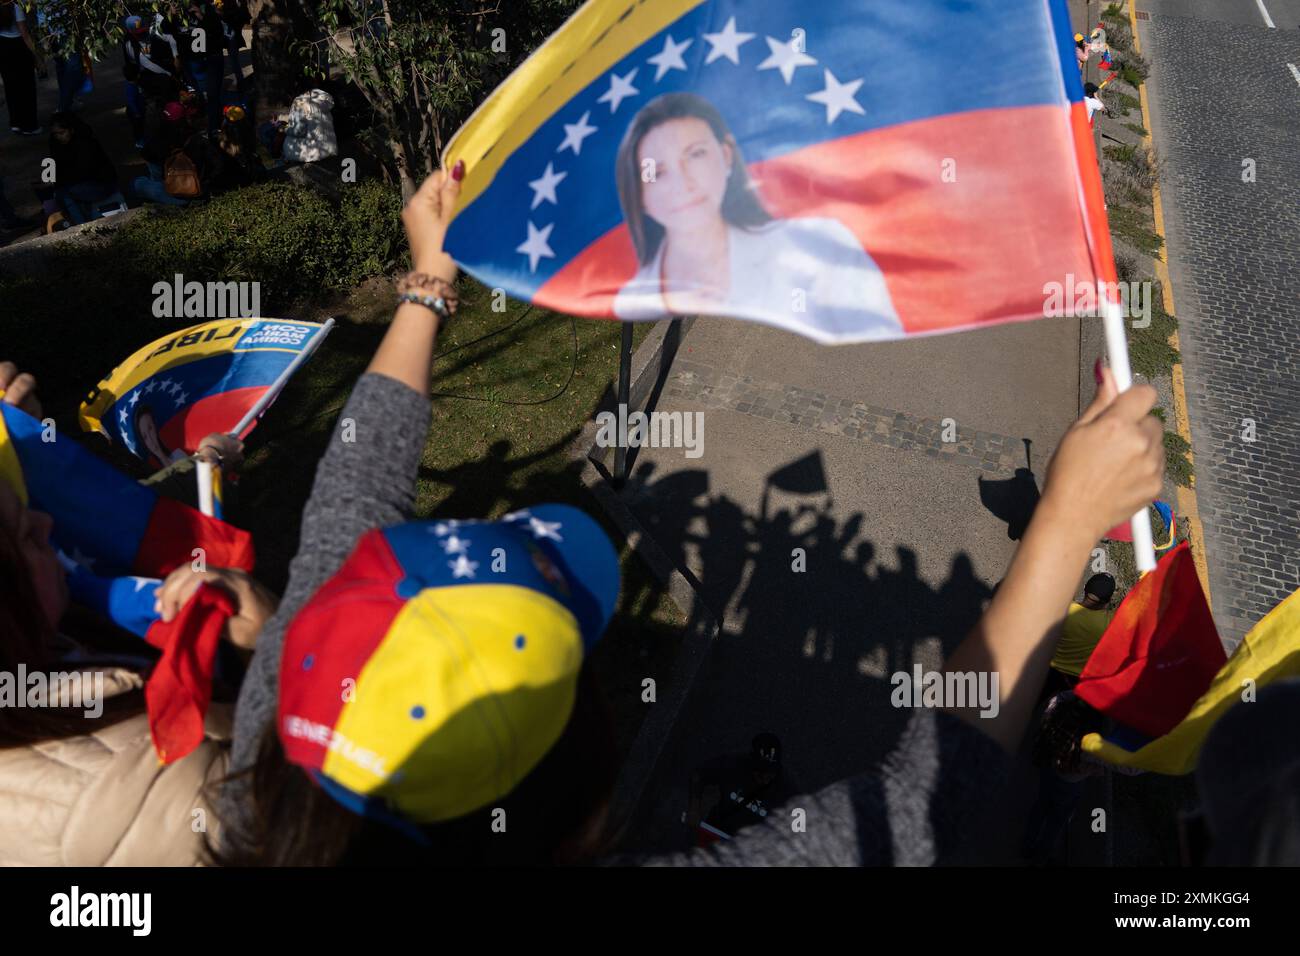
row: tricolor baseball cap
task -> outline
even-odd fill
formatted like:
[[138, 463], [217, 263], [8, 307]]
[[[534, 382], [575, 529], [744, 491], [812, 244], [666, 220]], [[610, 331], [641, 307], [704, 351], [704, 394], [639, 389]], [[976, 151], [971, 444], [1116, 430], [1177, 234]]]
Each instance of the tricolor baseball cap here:
[[510, 514], [498, 521], [419, 521], [366, 532], [341, 568], [296, 615], [287, 632], [281, 660], [278, 730], [287, 760], [304, 768], [332, 797], [356, 813], [382, 820], [417, 836], [420, 826], [451, 820], [487, 806], [514, 790], [562, 735], [573, 709], [581, 664], [612, 618], [619, 591], [619, 556], [597, 523], [577, 508], [552, 504]]

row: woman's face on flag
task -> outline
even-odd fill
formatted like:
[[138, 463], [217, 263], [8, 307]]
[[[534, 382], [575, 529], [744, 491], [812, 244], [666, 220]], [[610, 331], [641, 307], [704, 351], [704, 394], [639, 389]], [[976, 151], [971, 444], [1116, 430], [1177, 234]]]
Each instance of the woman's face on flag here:
[[152, 413], [143, 409], [137, 416], [136, 427], [137, 433], [145, 446], [161, 465], [166, 465], [169, 460], [169, 456], [160, 439]]
[[30, 572], [33, 589], [51, 627], [56, 627], [68, 607], [69, 597], [65, 573], [50, 542], [53, 521], [47, 514], [24, 507], [16, 494], [7, 483], [0, 481], [0, 532], [11, 537]]
[[688, 230], [714, 224], [719, 220], [733, 158], [733, 150], [729, 144], [720, 142], [707, 122], [694, 116], [668, 120], [650, 130], [642, 139], [638, 148], [638, 160], [642, 173], [642, 202], [645, 213], [671, 233], [678, 230]]

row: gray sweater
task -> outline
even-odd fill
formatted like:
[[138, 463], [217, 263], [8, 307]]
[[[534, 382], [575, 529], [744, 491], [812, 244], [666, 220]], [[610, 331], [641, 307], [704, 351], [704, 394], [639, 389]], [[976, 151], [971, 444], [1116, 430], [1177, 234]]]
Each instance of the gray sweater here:
[[[431, 418], [429, 398], [392, 379], [375, 373], [361, 376], [341, 414], [317, 470], [311, 493], [303, 511], [298, 550], [290, 565], [287, 586], [277, 612], [263, 628], [239, 694], [235, 715], [230, 772], [246, 769], [254, 763], [262, 734], [276, 722], [279, 668], [286, 628], [298, 611], [341, 566], [364, 531], [409, 520], [414, 502], [416, 477]], [[246, 781], [233, 781], [225, 786], [221, 799], [224, 840], [233, 845], [246, 821], [245, 810], [248, 793]]]
[[[944, 860], [976, 824], [979, 812], [995, 797], [1009, 771], [1010, 759], [990, 738], [962, 721], [940, 712], [919, 710], [888, 757], [876, 768], [795, 800], [728, 843], [689, 853], [651, 857], [625, 856], [609, 862], [645, 865], [729, 866], [772, 865], [925, 865]], [[320, 464], [304, 511], [298, 551], [290, 566], [288, 585], [277, 613], [264, 627], [237, 702], [231, 771], [251, 766], [261, 737], [275, 722], [280, 659], [286, 627], [300, 608], [343, 563], [363, 531], [408, 520], [413, 505], [417, 472], [431, 417], [429, 399], [396, 381], [377, 374], [366, 374], [356, 384]], [[223, 838], [229, 845], [238, 840], [248, 794], [245, 782], [231, 782], [222, 795]], [[794, 808], [804, 809], [802, 828], [795, 826]]]

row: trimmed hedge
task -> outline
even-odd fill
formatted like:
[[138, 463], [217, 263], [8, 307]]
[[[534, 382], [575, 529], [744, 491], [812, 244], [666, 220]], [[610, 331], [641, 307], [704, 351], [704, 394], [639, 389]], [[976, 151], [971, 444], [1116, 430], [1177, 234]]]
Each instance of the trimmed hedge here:
[[155, 282], [181, 272], [188, 281], [260, 281], [263, 308], [283, 308], [319, 299], [327, 293], [349, 287], [394, 267], [403, 246], [398, 189], [373, 181], [343, 187], [337, 205], [312, 189], [288, 183], [266, 183], [227, 193], [207, 203], [183, 208], [166, 208], [124, 226], [109, 245], [106, 253], [132, 273]]
[[400, 190], [374, 181], [342, 186], [337, 203], [309, 188], [289, 183], [265, 183], [228, 193], [209, 202], [180, 208], [156, 208], [93, 241], [56, 244], [25, 263], [21, 272], [0, 267], [0, 356], [37, 372], [48, 411], [69, 414], [84, 391], [141, 344], [204, 319], [154, 317], [154, 286], [181, 273], [186, 281], [258, 281], [261, 313], [288, 317], [400, 264], [406, 248], [400, 221]]

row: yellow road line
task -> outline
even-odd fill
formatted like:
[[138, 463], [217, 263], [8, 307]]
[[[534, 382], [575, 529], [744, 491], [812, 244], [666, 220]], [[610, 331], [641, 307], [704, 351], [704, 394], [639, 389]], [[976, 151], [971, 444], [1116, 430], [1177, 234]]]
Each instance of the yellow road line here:
[[[1179, 519], [1185, 523], [1196, 570], [1208, 603], [1211, 598], [1204, 535], [1194, 488], [1195, 480], [1193, 475], [1191, 488], [1176, 486], [1176, 502]], [[1167, 244], [1159, 182], [1153, 185], [1152, 195], [1154, 230], [1163, 242], [1155, 262], [1156, 276], [1162, 287], [1162, 302], [1167, 313], [1176, 318], [1171, 281], [1168, 269], [1166, 249]], [[1172, 386], [1177, 433], [1189, 444], [1188, 458], [1195, 466], [1185, 390], [1184, 368], [1180, 362], [1172, 367]], [[1144, 127], [1147, 131], [1145, 141], [1148, 146], [1152, 145], [1150, 111], [1145, 83], [1138, 86], [1141, 113]], [[1129, 14], [1134, 50], [1141, 55], [1136, 16], [1136, 0], [1129, 0]], [[1176, 329], [1169, 338], [1170, 345], [1179, 350], [1179, 338]]]

